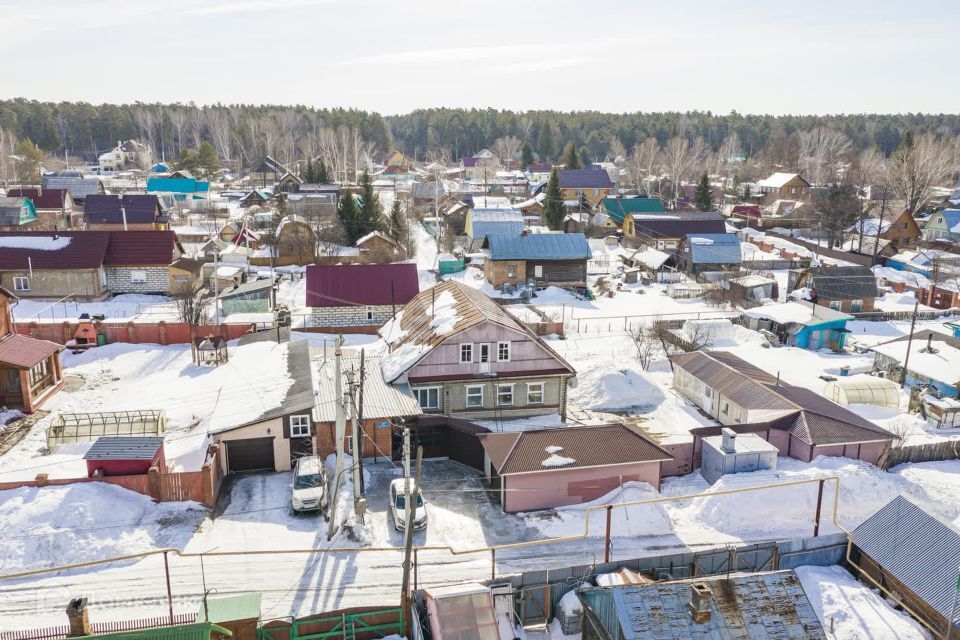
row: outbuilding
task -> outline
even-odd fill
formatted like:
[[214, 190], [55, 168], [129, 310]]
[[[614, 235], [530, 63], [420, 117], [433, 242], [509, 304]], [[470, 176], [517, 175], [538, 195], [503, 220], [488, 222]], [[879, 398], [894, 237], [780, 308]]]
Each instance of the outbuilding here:
[[151, 467], [156, 467], [162, 471], [165, 470], [165, 465], [163, 445], [165, 439], [161, 436], [130, 437], [126, 436], [102, 436], [97, 439], [84, 455], [89, 476], [94, 476], [98, 471], [104, 476], [138, 475], [146, 474]]
[[778, 455], [778, 448], [754, 433], [739, 434], [733, 429], [723, 428], [720, 436], [710, 436], [703, 438], [702, 452], [701, 475], [712, 484], [725, 474], [775, 469]]
[[419, 279], [416, 265], [412, 263], [392, 263], [388, 264], [321, 265], [309, 265], [306, 270], [307, 285], [306, 305], [312, 309], [312, 322], [315, 327], [335, 327], [342, 331], [348, 327], [369, 327], [372, 332], [387, 321], [419, 292]]

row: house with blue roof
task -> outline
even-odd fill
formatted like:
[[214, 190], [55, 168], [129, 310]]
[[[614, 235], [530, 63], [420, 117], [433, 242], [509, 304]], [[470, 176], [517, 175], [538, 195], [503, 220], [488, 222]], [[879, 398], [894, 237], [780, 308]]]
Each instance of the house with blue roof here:
[[960, 209], [946, 209], [931, 215], [923, 229], [923, 236], [926, 241], [935, 241], [939, 240], [944, 241], [956, 242], [960, 241]]
[[469, 239], [471, 252], [478, 249], [484, 238], [491, 234], [506, 234], [519, 235], [524, 229], [524, 221], [522, 213], [518, 210], [512, 209], [491, 209], [478, 208], [468, 210], [465, 219], [465, 233]]
[[176, 202], [184, 202], [196, 200], [207, 200], [209, 193], [209, 182], [198, 180], [194, 178], [180, 177], [152, 177], [147, 180], [146, 193], [171, 195]]
[[524, 232], [520, 234], [488, 234], [481, 244], [485, 254], [484, 271], [488, 282], [498, 289], [504, 285], [532, 284], [536, 287], [555, 286], [582, 290], [587, 288], [587, 263], [593, 256], [585, 234], [579, 233], [555, 233], [533, 234]]
[[739, 266], [741, 262], [741, 247], [739, 238], [736, 234], [728, 233], [703, 233], [701, 234], [689, 234], [682, 239], [679, 249], [679, 262], [682, 269], [688, 274], [695, 275], [708, 271], [723, 271], [730, 270]]

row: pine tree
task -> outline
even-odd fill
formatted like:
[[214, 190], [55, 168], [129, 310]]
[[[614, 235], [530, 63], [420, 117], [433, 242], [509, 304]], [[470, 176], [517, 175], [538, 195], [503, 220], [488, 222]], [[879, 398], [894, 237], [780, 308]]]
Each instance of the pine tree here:
[[553, 169], [546, 188], [546, 195], [544, 201], [544, 215], [545, 221], [550, 229], [555, 230], [561, 229], [566, 215], [566, 211], [559, 185], [559, 178], [557, 169]]
[[316, 171], [311, 158], [308, 158], [303, 178], [303, 182], [310, 184], [316, 183]]
[[713, 191], [707, 174], [703, 173], [696, 187], [694, 197], [694, 202], [695, 206], [698, 211], [710, 211], [713, 207]]
[[23, 184], [34, 184], [34, 179], [39, 185], [42, 154], [40, 148], [29, 139], [25, 139], [16, 143], [13, 154], [18, 158], [15, 162], [16, 171], [20, 182]]
[[317, 164], [315, 168], [315, 182], [319, 184], [328, 184], [331, 182], [329, 176], [327, 168], [323, 160], [319, 159]]
[[171, 161], [172, 168], [176, 170], [184, 170], [193, 173], [198, 171], [198, 156], [185, 148], [180, 150], [180, 152], [176, 158]]
[[533, 151], [528, 142], [524, 142], [521, 152], [521, 161], [522, 169], [526, 170], [534, 161]]
[[360, 233], [357, 237], [364, 235], [373, 231], [380, 230], [383, 224], [382, 215], [382, 210], [379, 197], [374, 190], [371, 177], [367, 169], [364, 169], [360, 179], [360, 192], [361, 206], [359, 212], [359, 224], [361, 227]]
[[564, 148], [563, 154], [560, 162], [568, 169], [578, 169], [582, 167], [580, 160], [575, 144], [573, 142], [569, 142]]
[[400, 201], [395, 199], [391, 208], [389, 219], [389, 233], [392, 238], [402, 244], [406, 234], [407, 222], [404, 209]]
[[354, 194], [346, 191], [341, 197], [338, 205], [337, 216], [342, 226], [347, 239], [351, 245], [366, 233], [358, 226], [359, 218], [359, 212]]
[[555, 147], [551, 125], [548, 121], [541, 121], [539, 129], [537, 144], [537, 150], [540, 156], [541, 161], [546, 161], [554, 157]]
[[213, 145], [208, 142], [204, 141], [200, 145], [196, 157], [196, 167], [204, 178], [211, 179], [217, 177], [221, 168], [218, 156], [216, 150]]

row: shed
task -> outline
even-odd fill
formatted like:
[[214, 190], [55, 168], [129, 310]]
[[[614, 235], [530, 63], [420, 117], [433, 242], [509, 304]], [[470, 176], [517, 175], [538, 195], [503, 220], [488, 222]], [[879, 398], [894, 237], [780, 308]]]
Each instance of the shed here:
[[459, 640], [463, 638], [471, 638], [475, 640], [500, 640], [499, 626], [490, 589], [482, 584], [468, 584], [443, 587], [431, 587], [424, 590], [424, 599], [429, 621], [432, 640]]
[[165, 464], [163, 447], [164, 437], [158, 436], [128, 437], [100, 436], [83, 456], [87, 463], [88, 475], [93, 476], [98, 469], [105, 476], [136, 475], [145, 474], [152, 466], [164, 470]]
[[899, 387], [893, 380], [864, 374], [850, 376], [843, 376], [826, 384], [823, 395], [828, 399], [840, 405], [857, 404], [865, 404], [891, 408], [898, 408], [900, 403], [900, 396]]
[[771, 470], [776, 468], [778, 449], [758, 435], [751, 433], [738, 434], [734, 429], [723, 428], [720, 436], [711, 436], [703, 438], [702, 452], [701, 475], [713, 485], [721, 476], [732, 473], [750, 472], [762, 470]]
[[103, 436], [134, 437], [161, 436], [165, 431], [165, 412], [161, 410], [132, 410], [128, 411], [85, 413], [60, 413], [47, 430], [47, 445], [50, 450], [59, 445], [92, 442]]
[[267, 313], [272, 311], [275, 304], [275, 290], [272, 279], [261, 279], [240, 284], [236, 283], [220, 292], [218, 296], [223, 315], [228, 316], [235, 313]]
[[454, 273], [461, 272], [465, 269], [465, 263], [463, 259], [448, 253], [440, 255], [438, 259], [439, 275], [443, 276]]
[[196, 623], [209, 623], [218, 625], [233, 633], [234, 640], [258, 640], [258, 622], [261, 616], [261, 593], [254, 592], [221, 596], [205, 597], [199, 608], [196, 619]]

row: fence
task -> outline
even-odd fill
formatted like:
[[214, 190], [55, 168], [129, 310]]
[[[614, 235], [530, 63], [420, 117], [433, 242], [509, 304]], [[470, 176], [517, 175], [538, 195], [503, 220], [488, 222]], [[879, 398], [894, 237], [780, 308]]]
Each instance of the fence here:
[[795, 259], [751, 260], [742, 260], [739, 266], [743, 269], [758, 271], [763, 271], [784, 270], [796, 268], [805, 268], [810, 266], [811, 259], [807, 258], [797, 258]]
[[291, 620], [275, 620], [264, 623], [258, 630], [258, 640], [372, 640], [392, 635], [404, 635], [404, 619], [400, 608], [383, 609], [371, 607], [350, 609]]
[[[908, 311], [885, 312], [881, 311], [868, 312], [850, 313], [858, 320], [870, 321], [911, 320], [914, 314], [912, 310]], [[916, 316], [917, 320], [935, 320], [940, 318], [952, 316], [957, 313], [957, 309], [948, 309], [946, 310], [917, 311]]]
[[[159, 321], [157, 322], [122, 322], [118, 323], [102, 322], [95, 322], [94, 326], [98, 334], [105, 335], [107, 343], [153, 343], [162, 345], [177, 344], [190, 344], [192, 335], [200, 336], [216, 335], [232, 341], [253, 330], [255, 323], [242, 323], [211, 325], [199, 325], [192, 327], [188, 323]], [[59, 323], [17, 322], [16, 326], [17, 333], [61, 344], [65, 344], [73, 339], [79, 326], [77, 322], [64, 321]]]
[[752, 572], [791, 569], [804, 565], [832, 566], [843, 561], [846, 544], [845, 533], [785, 541], [743, 545], [673, 554], [591, 565], [584, 565], [562, 569], [534, 571], [487, 581], [488, 586], [510, 584], [513, 588], [516, 614], [523, 625], [541, 624], [552, 619], [563, 595], [583, 582], [600, 574], [609, 573], [625, 567], [637, 572], [646, 573], [656, 580], [680, 579], [740, 572]]
[[[168, 616], [112, 622], [96, 622], [91, 624], [93, 634], [115, 633], [167, 627], [196, 622], [196, 613], [182, 613], [173, 615], [172, 619]], [[0, 632], [0, 640], [57, 640], [69, 637], [70, 631], [69, 624], [51, 627], [27, 630]]]
[[953, 440], [915, 445], [909, 445], [892, 448], [885, 457], [883, 467], [888, 469], [901, 464], [952, 460], [960, 459], [960, 441]]
[[626, 315], [620, 316], [604, 316], [571, 318], [565, 322], [566, 333], [575, 333], [580, 334], [626, 332], [635, 326], [648, 324], [654, 321], [661, 321], [669, 323], [671, 327], [680, 327], [684, 320], [725, 319], [735, 320], [741, 316], [741, 312], [706, 311], [701, 312]]

